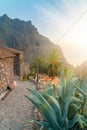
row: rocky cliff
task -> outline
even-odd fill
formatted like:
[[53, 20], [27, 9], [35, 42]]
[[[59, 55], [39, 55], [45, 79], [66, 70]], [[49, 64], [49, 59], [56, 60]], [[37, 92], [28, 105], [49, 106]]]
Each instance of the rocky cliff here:
[[[63, 55], [62, 49], [57, 45], [53, 43], [46, 37], [40, 34], [37, 29], [34, 25], [33, 26], [31, 21], [26, 21], [20, 20], [17, 18], [13, 19], [9, 18], [5, 13], [4, 15], [0, 17], [0, 44], [3, 44], [9, 47], [20, 50], [24, 52], [24, 58], [26, 62], [30, 62], [28, 61], [31, 60], [36, 56], [46, 54], [49, 50], [53, 48], [57, 48], [58, 51], [61, 56], [62, 54], [63, 61], [68, 64], [68, 63]], [[40, 45], [38, 49], [37, 50], [36, 44], [39, 44]]]

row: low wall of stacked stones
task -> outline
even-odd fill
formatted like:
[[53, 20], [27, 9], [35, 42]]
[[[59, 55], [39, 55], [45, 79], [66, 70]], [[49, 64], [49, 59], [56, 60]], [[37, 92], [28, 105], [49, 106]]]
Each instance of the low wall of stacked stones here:
[[4, 59], [0, 59], [0, 95], [6, 90], [7, 86], [11, 86], [9, 87], [14, 88], [14, 75], [13, 62], [14, 64], [13, 60], [15, 59], [11, 58], [2, 58]]

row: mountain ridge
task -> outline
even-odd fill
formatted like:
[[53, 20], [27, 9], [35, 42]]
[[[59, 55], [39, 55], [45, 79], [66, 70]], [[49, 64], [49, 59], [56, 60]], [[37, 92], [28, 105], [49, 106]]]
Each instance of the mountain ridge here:
[[[11, 48], [17, 49], [24, 52], [24, 58], [26, 62], [27, 62], [31, 61], [33, 57], [40, 55], [46, 54], [49, 50], [53, 48], [57, 48], [58, 51], [60, 55], [62, 55], [63, 60], [65, 64], [69, 64], [63, 54], [62, 50], [60, 46], [55, 44], [52, 42], [46, 37], [39, 33], [37, 29], [32, 23], [30, 20], [28, 21], [21, 20], [17, 18], [12, 19], [7, 16], [7, 14], [4, 14], [4, 15], [0, 17], [0, 44], [6, 45], [7, 46]], [[39, 42], [40, 46], [39, 50], [37, 50], [35, 46], [36, 46], [37, 42], [38, 44]]]

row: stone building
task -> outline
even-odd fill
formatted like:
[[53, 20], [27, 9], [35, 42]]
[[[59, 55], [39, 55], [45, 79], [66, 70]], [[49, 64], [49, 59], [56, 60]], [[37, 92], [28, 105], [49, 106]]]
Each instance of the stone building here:
[[2, 46], [1, 44], [0, 49], [0, 96], [6, 89], [8, 85], [12, 90], [14, 87], [14, 81], [15, 77], [20, 77], [21, 80], [23, 76], [23, 52], [13, 49], [9, 48], [5, 46]]

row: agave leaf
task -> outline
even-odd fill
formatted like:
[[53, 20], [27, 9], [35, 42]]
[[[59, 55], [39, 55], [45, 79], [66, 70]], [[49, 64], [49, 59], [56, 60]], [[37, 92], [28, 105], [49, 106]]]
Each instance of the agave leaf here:
[[[29, 97], [27, 97], [35, 106], [39, 111], [43, 117], [46, 121], [47, 122], [49, 122], [47, 123], [51, 125], [48, 127], [52, 127], [53, 129], [53, 126], [50, 120], [51, 118], [49, 115], [49, 114], [46, 109], [41, 107], [42, 104], [39, 104], [39, 103], [34, 100], [36, 99], [32, 99]], [[50, 118], [50, 119], [49, 120], [49, 118]]]
[[55, 130], [59, 128], [59, 125], [57, 121], [56, 116], [54, 111], [50, 105], [44, 98], [44, 97], [40, 95], [37, 91], [33, 90], [30, 90], [28, 89], [30, 93], [31, 93], [33, 97], [27, 97], [37, 108], [40, 112], [45, 120], [48, 121], [52, 128], [56, 129]]
[[43, 121], [34, 120], [36, 121], [33, 122], [40, 126], [42, 127], [39, 129], [48, 128], [49, 128], [49, 126], [47, 122]]
[[80, 100], [73, 96], [71, 97], [66, 99], [65, 103], [63, 116], [63, 120], [65, 120], [68, 114], [69, 106], [73, 103], [82, 102]]
[[84, 97], [85, 98], [87, 99], [87, 94], [80, 88], [72, 81], [72, 83], [75, 87]]
[[77, 86], [78, 82], [78, 78], [73, 78], [72, 80], [73, 84], [76, 84]]
[[60, 105], [57, 100], [53, 97], [49, 95], [43, 95], [45, 99], [46, 99], [53, 109], [55, 113], [58, 123], [61, 125], [62, 119], [62, 114], [61, 110]]
[[65, 99], [67, 95], [66, 90], [66, 80], [64, 76], [64, 71], [63, 68], [60, 74], [60, 83], [59, 83], [62, 87], [62, 97]]
[[69, 130], [65, 128], [61, 128], [63, 129], [59, 129], [62, 130]]
[[44, 92], [43, 93], [43, 94], [47, 94], [51, 96], [55, 96], [53, 88], [53, 84], [51, 87], [46, 88]]
[[68, 130], [68, 118], [67, 118], [63, 121], [62, 122], [61, 128], [63, 128], [60, 130]]
[[61, 83], [60, 85], [59, 83], [56, 87], [57, 94], [59, 97], [63, 97], [63, 92]]
[[70, 76], [68, 80], [65, 79], [64, 75], [64, 71], [63, 68], [60, 74], [60, 82], [57, 86], [57, 89], [58, 95], [64, 99], [68, 97], [73, 96], [74, 92], [74, 88], [75, 90], [73, 83], [72, 85], [71, 80], [73, 76], [69, 74]]
[[48, 123], [47, 123], [43, 121], [34, 120], [34, 123], [38, 124], [40, 126], [44, 125], [48, 126]]
[[41, 130], [45, 129], [44, 128], [43, 124], [40, 129]]
[[73, 103], [73, 105], [72, 103], [69, 107], [68, 114], [68, 118], [71, 119], [73, 118], [81, 107], [81, 104], [79, 107], [78, 105]]
[[52, 85], [51, 81], [48, 81], [45, 87], [47, 88], [52, 87], [53, 87], [53, 83]]
[[82, 130], [84, 127], [84, 126], [87, 127], [87, 119], [83, 118], [85, 117], [79, 114], [76, 114], [74, 118], [73, 119], [69, 121], [69, 126], [68, 127], [69, 129], [73, 127], [77, 122], [79, 126]]
[[80, 92], [78, 95], [79, 99], [83, 102], [82, 103], [84, 102], [84, 97]]
[[75, 89], [74, 85], [72, 84], [71, 80], [68, 80], [66, 85], [67, 97], [70, 97], [74, 95]]
[[46, 130], [53, 130], [55, 129], [49, 128]]
[[44, 119], [47, 121], [47, 117], [45, 117], [45, 115], [43, 113], [40, 109], [40, 102], [38, 102], [35, 98], [26, 96], [26, 98], [28, 98], [35, 106], [40, 112]]

